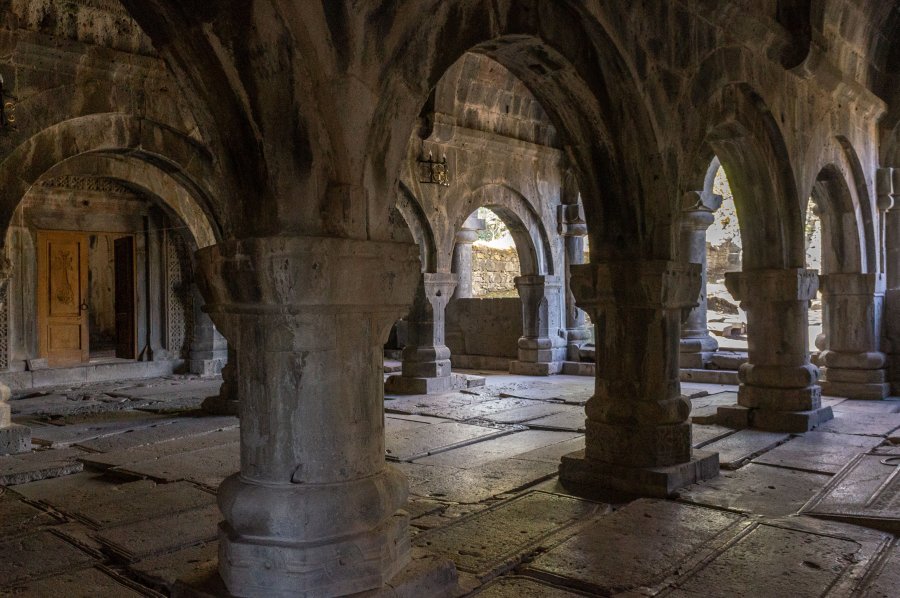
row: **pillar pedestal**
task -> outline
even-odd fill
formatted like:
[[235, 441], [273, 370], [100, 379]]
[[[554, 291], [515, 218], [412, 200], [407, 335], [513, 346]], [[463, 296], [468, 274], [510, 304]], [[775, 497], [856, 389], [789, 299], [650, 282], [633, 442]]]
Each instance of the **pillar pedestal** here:
[[584, 238], [587, 234], [587, 227], [582, 204], [576, 203], [558, 206], [559, 233], [564, 238], [566, 267], [565, 281], [566, 319], [566, 360], [573, 362], [581, 362], [580, 349], [591, 340], [591, 331], [587, 325], [585, 312], [577, 307], [575, 298], [571, 291], [570, 276], [570, 267], [584, 264]]
[[700, 276], [699, 265], [662, 261], [590, 264], [572, 267], [572, 289], [580, 307], [590, 313], [598, 330], [596, 392], [586, 405], [586, 450], [564, 456], [560, 468], [560, 480], [567, 486], [617, 490], [645, 496], [667, 496], [680, 487], [718, 475], [718, 454], [691, 450], [690, 401], [680, 393], [678, 350], [682, 312], [695, 305], [699, 290]]
[[413, 245], [328, 238], [276, 237], [229, 241], [197, 252], [209, 313], [235, 350], [237, 365], [237, 395], [241, 405], [241, 471], [222, 482], [217, 499], [224, 516], [219, 535], [219, 571], [230, 593], [237, 596], [335, 596], [380, 589], [408, 563], [410, 547], [406, 503], [407, 485], [404, 476], [384, 462], [382, 345], [393, 323], [408, 310], [420, 274], [417, 249]]
[[886, 368], [887, 356], [880, 351], [880, 336], [885, 284], [884, 274], [841, 273], [821, 276], [820, 282], [824, 298], [824, 349], [819, 357], [823, 378], [821, 383], [822, 391], [825, 395], [857, 399], [885, 399], [890, 393]]
[[559, 278], [554, 276], [531, 275], [516, 277], [515, 282], [523, 307], [523, 335], [518, 341], [518, 360], [510, 362], [509, 373], [522, 375], [545, 376], [561, 373], [566, 356], [566, 348], [562, 343], [551, 338], [551, 331], [554, 327], [551, 322], [553, 313], [552, 300], [560, 295], [562, 286]]
[[408, 327], [408, 342], [402, 353], [402, 374], [388, 377], [385, 383], [385, 391], [395, 394], [426, 394], [446, 392], [466, 387], [466, 377], [452, 374], [449, 348], [445, 345], [445, 315], [446, 307], [457, 285], [457, 275], [448, 273], [424, 273], [421, 277], [412, 309], [407, 317]]
[[811, 363], [808, 345], [808, 304], [819, 288], [817, 271], [802, 269], [774, 269], [726, 273], [726, 285], [733, 296], [740, 301], [748, 316], [749, 361], [739, 368], [740, 387], [738, 395], [738, 406], [719, 408], [719, 422], [734, 427], [750, 427], [772, 431], [797, 433], [808, 431], [834, 417], [830, 407], [822, 407], [818, 368]]
[[697, 304], [690, 312], [681, 329], [679, 364], [681, 368], [704, 369], [719, 347], [717, 340], [709, 333], [707, 317], [707, 284], [708, 280], [707, 265], [707, 229], [715, 221], [714, 212], [720, 207], [723, 200], [722, 196], [704, 192], [690, 192], [683, 198], [680, 240], [682, 260], [688, 263], [700, 264], [701, 270], [701, 281]]

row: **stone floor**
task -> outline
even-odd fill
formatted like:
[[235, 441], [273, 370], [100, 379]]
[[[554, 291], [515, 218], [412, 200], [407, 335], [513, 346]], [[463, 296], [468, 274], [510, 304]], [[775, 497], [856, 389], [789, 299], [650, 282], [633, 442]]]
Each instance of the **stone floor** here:
[[[560, 456], [583, 447], [583, 404], [592, 392], [593, 379], [567, 376], [539, 379], [492, 373], [484, 387], [436, 396], [386, 396], [386, 458], [408, 476], [412, 495], [409, 505], [416, 549], [454, 560], [461, 580], [460, 596], [504, 597], [649, 596], [899, 596], [900, 583], [900, 401], [866, 402], [829, 399], [837, 417], [819, 430], [800, 436], [728, 429], [706, 423], [718, 405], [734, 402], [734, 387], [686, 384], [683, 389], [694, 401], [694, 446], [719, 452], [723, 468], [720, 478], [685, 489], [672, 500], [633, 499], [623, 496], [572, 497], [555, 479]], [[175, 377], [28, 392], [12, 401], [15, 420], [33, 427], [34, 452], [0, 460], [0, 596], [155, 596], [171, 594], [177, 579], [198, 579], [215, 567], [217, 510], [214, 491], [223, 478], [238, 469], [238, 419], [203, 415], [197, 410], [202, 399], [217, 392], [219, 380]]]

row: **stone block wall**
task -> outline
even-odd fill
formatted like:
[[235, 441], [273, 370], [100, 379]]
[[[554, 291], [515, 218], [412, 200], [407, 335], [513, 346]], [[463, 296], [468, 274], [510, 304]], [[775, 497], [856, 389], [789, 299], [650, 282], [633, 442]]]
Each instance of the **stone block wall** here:
[[473, 248], [473, 292], [475, 297], [495, 297], [499, 296], [512, 297], [518, 297], [514, 279], [520, 275], [520, 265], [516, 248], [500, 249], [476, 243]]
[[446, 343], [454, 356], [475, 355], [514, 359], [517, 355], [517, 343], [522, 334], [522, 307], [521, 300], [517, 298], [482, 299], [475, 298], [455, 299], [449, 302], [446, 312]]

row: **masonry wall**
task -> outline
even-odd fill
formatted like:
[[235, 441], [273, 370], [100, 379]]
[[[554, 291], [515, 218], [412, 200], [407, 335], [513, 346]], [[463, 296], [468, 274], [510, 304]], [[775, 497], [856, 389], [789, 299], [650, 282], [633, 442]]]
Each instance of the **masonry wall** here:
[[473, 247], [473, 292], [475, 297], [518, 297], [514, 279], [520, 275], [520, 265], [517, 252], [515, 248], [502, 249], [494, 248], [476, 243]]

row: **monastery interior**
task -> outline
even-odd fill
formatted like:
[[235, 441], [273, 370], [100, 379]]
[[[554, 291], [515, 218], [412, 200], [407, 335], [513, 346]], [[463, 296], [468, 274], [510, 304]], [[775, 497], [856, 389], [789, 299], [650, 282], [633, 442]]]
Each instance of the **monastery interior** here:
[[441, 598], [632, 596], [898, 597], [900, 589], [900, 2], [893, 0], [87, 0], [3, 0], [0, 9], [0, 595]]

